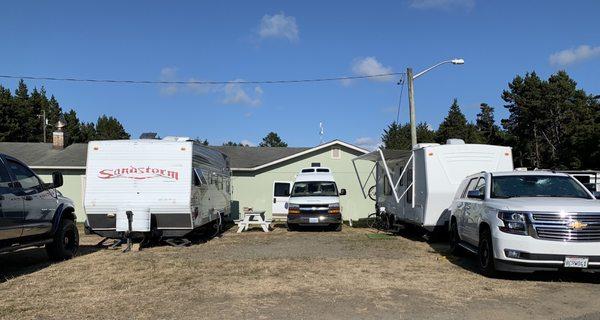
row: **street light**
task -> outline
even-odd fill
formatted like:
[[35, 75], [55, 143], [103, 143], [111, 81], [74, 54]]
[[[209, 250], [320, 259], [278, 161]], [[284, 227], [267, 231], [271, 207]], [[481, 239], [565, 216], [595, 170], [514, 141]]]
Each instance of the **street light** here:
[[440, 62], [414, 75], [412, 68], [407, 68], [407, 73], [409, 101], [410, 120], [411, 132], [411, 143], [413, 148], [417, 144], [416, 123], [415, 107], [414, 102], [414, 80], [420, 76], [439, 66], [449, 63], [456, 65], [460, 65], [464, 64], [464, 59], [460, 58], [456, 58], [454, 59], [448, 60]]

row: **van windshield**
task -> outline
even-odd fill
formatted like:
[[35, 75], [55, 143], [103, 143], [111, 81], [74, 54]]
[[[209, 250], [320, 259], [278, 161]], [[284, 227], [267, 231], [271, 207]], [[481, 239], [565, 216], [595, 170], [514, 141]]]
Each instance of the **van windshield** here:
[[313, 196], [338, 196], [337, 188], [335, 182], [327, 181], [307, 181], [305, 182], [298, 182], [294, 183], [292, 190], [291, 197]]
[[514, 176], [498, 176], [492, 178], [491, 193], [492, 198], [532, 197], [553, 197], [580, 198], [590, 199], [589, 194], [572, 178], [564, 176], [551, 176], [518, 175]]

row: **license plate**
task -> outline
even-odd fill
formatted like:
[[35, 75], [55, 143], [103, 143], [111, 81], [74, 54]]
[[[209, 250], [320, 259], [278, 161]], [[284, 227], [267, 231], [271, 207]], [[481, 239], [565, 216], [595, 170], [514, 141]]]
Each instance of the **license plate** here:
[[588, 266], [589, 258], [585, 257], [566, 257], [564, 263], [564, 267], [569, 268], [587, 268]]
[[309, 218], [309, 223], [319, 223], [319, 218]]

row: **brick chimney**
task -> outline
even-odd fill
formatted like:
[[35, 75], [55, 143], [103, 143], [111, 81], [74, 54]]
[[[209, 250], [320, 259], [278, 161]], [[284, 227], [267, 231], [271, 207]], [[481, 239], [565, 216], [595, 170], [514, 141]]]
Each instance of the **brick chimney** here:
[[66, 125], [66, 123], [62, 117], [61, 117], [57, 123], [56, 126], [57, 130], [53, 132], [53, 148], [58, 150], [63, 149], [66, 145], [67, 140], [67, 136], [63, 130], [63, 129]]

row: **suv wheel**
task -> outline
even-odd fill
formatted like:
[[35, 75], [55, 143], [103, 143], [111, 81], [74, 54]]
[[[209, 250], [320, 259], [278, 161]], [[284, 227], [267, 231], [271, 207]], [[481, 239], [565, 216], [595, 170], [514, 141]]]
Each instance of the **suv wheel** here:
[[72, 258], [77, 253], [79, 245], [79, 236], [77, 228], [73, 220], [66, 219], [62, 219], [54, 236], [54, 239], [52, 243], [46, 244], [46, 251], [51, 260], [58, 261], [66, 260]]
[[492, 277], [496, 275], [496, 271], [494, 263], [494, 257], [492, 240], [490, 231], [487, 229], [483, 229], [480, 234], [478, 254], [479, 270], [480, 268], [481, 273], [487, 276]]
[[460, 245], [460, 239], [457, 224], [455, 220], [451, 220], [450, 237], [450, 253], [456, 256], [460, 256], [464, 253], [463, 249]]

